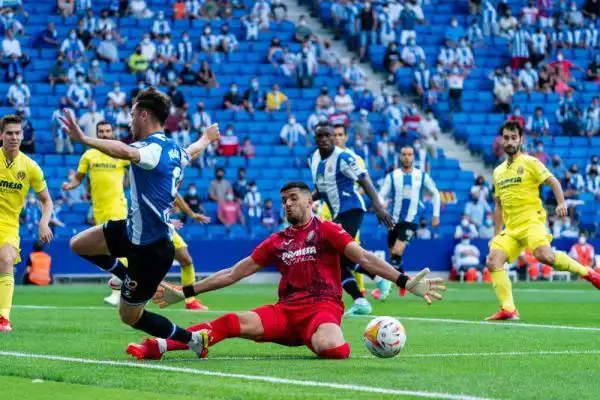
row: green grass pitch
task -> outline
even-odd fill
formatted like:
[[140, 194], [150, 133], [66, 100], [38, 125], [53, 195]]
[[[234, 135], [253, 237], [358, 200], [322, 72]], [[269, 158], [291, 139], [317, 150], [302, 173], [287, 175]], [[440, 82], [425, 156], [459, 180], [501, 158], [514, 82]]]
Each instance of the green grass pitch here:
[[[43, 288], [17, 287], [12, 318], [15, 332], [0, 336], [0, 400], [73, 399], [290, 399], [492, 398], [498, 399], [598, 399], [600, 391], [599, 372], [600, 366], [600, 293], [585, 282], [560, 283], [515, 284], [515, 295], [523, 323], [485, 324], [479, 322], [498, 308], [490, 285], [451, 284], [444, 300], [429, 307], [415, 298], [394, 296], [385, 303], [374, 302], [374, 314], [396, 316], [405, 326], [408, 337], [407, 346], [398, 357], [386, 360], [372, 358], [362, 343], [361, 335], [370, 318], [356, 317], [344, 319], [343, 330], [352, 347], [352, 359], [343, 361], [318, 360], [305, 348], [288, 348], [270, 344], [258, 344], [240, 339], [225, 341], [212, 348], [208, 360], [199, 360], [189, 351], [168, 354], [162, 361], [138, 363], [123, 353], [127, 343], [140, 340], [144, 336], [120, 323], [116, 310], [101, 303], [108, 290], [104, 285], [66, 285]], [[208, 313], [186, 312], [178, 305], [161, 312], [183, 326], [214, 318], [224, 311], [244, 310], [276, 300], [276, 285], [240, 285], [202, 296], [202, 301], [212, 308]]]

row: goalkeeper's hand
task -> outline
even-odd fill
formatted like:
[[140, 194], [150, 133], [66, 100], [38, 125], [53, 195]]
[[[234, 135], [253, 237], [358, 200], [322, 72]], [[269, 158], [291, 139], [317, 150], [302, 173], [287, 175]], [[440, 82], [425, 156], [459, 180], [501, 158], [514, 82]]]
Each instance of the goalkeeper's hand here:
[[186, 299], [185, 298], [183, 291], [164, 282], [162, 282], [158, 288], [153, 298], [153, 302], [161, 308], [165, 308], [170, 305], [178, 303]]
[[427, 267], [412, 278], [406, 283], [406, 290], [416, 296], [421, 297], [431, 306], [433, 300], [442, 300], [442, 295], [437, 291], [445, 291], [446, 287], [442, 278], [424, 279], [430, 271]]

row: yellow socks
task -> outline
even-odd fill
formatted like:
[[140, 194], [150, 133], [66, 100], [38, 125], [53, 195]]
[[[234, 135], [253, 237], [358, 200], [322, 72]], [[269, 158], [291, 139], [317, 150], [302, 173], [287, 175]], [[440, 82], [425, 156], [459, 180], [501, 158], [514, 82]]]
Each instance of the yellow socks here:
[[365, 291], [364, 276], [363, 274], [359, 273], [354, 273], [354, 275], [355, 279], [360, 291], [363, 292]]
[[503, 269], [498, 270], [490, 271], [490, 275], [494, 290], [499, 301], [500, 301], [502, 309], [511, 312], [516, 310], [514, 303], [512, 292], [512, 285], [509, 278], [507, 272]]
[[14, 277], [13, 273], [0, 273], [0, 316], [1, 316], [8, 320], [10, 316], [10, 312], [12, 305], [12, 301], [14, 289]]
[[[195, 271], [193, 263], [185, 266], [181, 266], [181, 280], [182, 286], [184, 286], [194, 284], [195, 280]], [[192, 297], [187, 299], [186, 300], [186, 301], [190, 301], [196, 298]]]
[[588, 275], [588, 268], [582, 265], [578, 262], [570, 257], [564, 252], [560, 251], [555, 251], [555, 261], [553, 267], [558, 270], [564, 271], [568, 271], [572, 273], [575, 273], [583, 277]]

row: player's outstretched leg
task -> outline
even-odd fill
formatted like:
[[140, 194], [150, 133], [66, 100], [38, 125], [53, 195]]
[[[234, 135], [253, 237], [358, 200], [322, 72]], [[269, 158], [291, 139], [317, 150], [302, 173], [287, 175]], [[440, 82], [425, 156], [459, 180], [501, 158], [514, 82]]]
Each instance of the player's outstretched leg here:
[[[212, 346], [223, 340], [230, 338], [242, 337], [252, 339], [260, 337], [263, 333], [263, 329], [261, 321], [258, 315], [253, 312], [239, 313], [241, 314], [228, 313], [214, 320], [197, 324], [186, 328], [192, 332], [197, 332], [206, 337], [206, 349], [203, 354], [205, 358], [208, 353], [208, 347]], [[141, 344], [129, 344], [127, 348], [126, 352], [139, 360], [146, 359], [159, 360], [165, 352], [169, 351], [186, 350], [188, 346], [176, 340], [153, 338], [144, 340]]]
[[14, 289], [14, 272], [13, 274], [14, 263], [17, 258], [17, 250], [10, 244], [6, 243], [0, 247], [0, 332], [11, 332], [13, 329], [9, 319], [12, 306], [12, 301]]
[[319, 325], [317, 329], [311, 338], [311, 350], [321, 358], [330, 359], [347, 359], [350, 355], [350, 346], [344, 339], [341, 327], [334, 323], [328, 322]]
[[98, 225], [79, 233], [72, 238], [70, 242], [70, 249], [81, 257], [89, 261], [103, 270], [111, 273], [123, 281], [125, 278], [127, 270], [124, 264], [110, 254], [107, 243], [104, 236], [102, 225]]
[[[176, 251], [175, 254], [175, 259], [179, 262], [181, 270], [181, 282], [182, 286], [193, 285], [195, 282], [195, 269], [193, 264], [193, 260], [183, 239], [181, 239], [183, 246], [179, 248], [174, 236], [174, 243]], [[203, 311], [208, 310], [208, 307], [204, 305], [195, 297], [190, 297], [185, 300], [185, 309], [192, 311]]]
[[571, 272], [577, 274], [594, 285], [596, 288], [600, 289], [600, 274], [591, 268], [584, 266], [574, 259], [570, 257], [563, 251], [555, 251], [549, 246], [540, 246], [534, 250], [533, 254], [538, 260], [544, 264], [549, 265], [558, 270]]
[[491, 249], [486, 261], [486, 266], [490, 272], [490, 275], [495, 293], [501, 305], [501, 310], [489, 317], [485, 319], [489, 321], [506, 320], [519, 320], [520, 317], [514, 303], [512, 291], [512, 285], [507, 272], [504, 268], [504, 265], [508, 258], [506, 253], [498, 249]]

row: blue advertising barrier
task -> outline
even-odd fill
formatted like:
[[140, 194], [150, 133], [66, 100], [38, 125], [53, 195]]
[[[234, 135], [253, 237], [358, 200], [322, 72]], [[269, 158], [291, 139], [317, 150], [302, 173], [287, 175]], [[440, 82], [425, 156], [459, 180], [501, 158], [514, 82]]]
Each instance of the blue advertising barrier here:
[[[259, 244], [261, 240], [189, 240], [188, 244], [197, 272], [202, 273], [214, 272], [220, 269], [232, 266], [238, 261], [251, 254], [254, 248]], [[412, 271], [427, 267], [436, 272], [448, 272], [451, 267], [451, 259], [457, 240], [447, 239], [415, 240], [408, 246], [404, 259], [404, 265], [406, 270]], [[45, 249], [52, 258], [52, 274], [72, 275], [83, 274], [102, 274], [101, 270], [71, 252], [68, 245], [68, 240], [58, 239]], [[387, 251], [386, 239], [380, 238], [361, 237], [364, 247], [372, 251]], [[477, 239], [472, 242], [480, 249], [482, 264], [488, 252], [488, 240]], [[568, 239], [558, 239], [552, 243], [557, 249], [568, 250], [575, 241]], [[33, 244], [32, 240], [23, 240], [21, 244], [23, 260], [27, 260]], [[18, 267], [18, 272], [22, 273], [25, 267], [24, 261]], [[600, 244], [600, 240], [590, 241], [597, 249]], [[173, 267], [173, 272], [179, 272], [177, 267]]]

